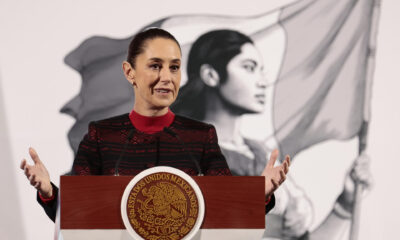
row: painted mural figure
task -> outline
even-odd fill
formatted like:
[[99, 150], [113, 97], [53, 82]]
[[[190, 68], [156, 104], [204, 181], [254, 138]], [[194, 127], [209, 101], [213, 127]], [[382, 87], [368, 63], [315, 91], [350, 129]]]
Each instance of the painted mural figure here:
[[[263, 61], [261, 55], [250, 38], [236, 31], [228, 30], [219, 30], [206, 33], [195, 41], [189, 54], [188, 65], [188, 82], [181, 89], [177, 102], [173, 105], [172, 110], [180, 114], [186, 115], [215, 125], [218, 132], [221, 149], [226, 158], [232, 172], [237, 175], [259, 175], [262, 171], [268, 155], [272, 150], [266, 148], [262, 142], [243, 138], [239, 130], [240, 117], [245, 114], [258, 113], [264, 110], [266, 81], [263, 71]], [[290, 177], [276, 193], [277, 201], [276, 207], [267, 218], [268, 226], [264, 236], [267, 239], [338, 239], [349, 226], [351, 214], [352, 198], [351, 181], [361, 181], [367, 188], [369, 184], [368, 159], [365, 155], [357, 160], [352, 170], [352, 180], [347, 180], [347, 184], [331, 213], [315, 232], [309, 231], [313, 215], [313, 206], [302, 189], [296, 185]]]

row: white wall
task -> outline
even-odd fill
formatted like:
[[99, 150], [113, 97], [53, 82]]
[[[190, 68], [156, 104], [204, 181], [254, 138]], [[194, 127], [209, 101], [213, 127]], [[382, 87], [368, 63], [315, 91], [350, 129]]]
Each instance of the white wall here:
[[[93, 35], [103, 35], [117, 38], [129, 36], [143, 26], [159, 18], [173, 14], [192, 13], [209, 13], [247, 15], [265, 12], [277, 6], [292, 1], [265, 1], [259, 0], [244, 8], [242, 2], [228, 1], [228, 5], [220, 1], [203, 1], [196, 3], [189, 1], [126, 1], [52, 1], [48, 0], [34, 1], [22, 0], [18, 1], [4, 0], [0, 2], [0, 91], [2, 91], [4, 103], [0, 105], [0, 111], [2, 122], [0, 144], [1, 160], [13, 163], [4, 170], [14, 172], [10, 176], [10, 182], [16, 182], [19, 198], [15, 199], [4, 196], [2, 191], [1, 205], [18, 200], [23, 218], [22, 224], [27, 239], [52, 239], [54, 225], [47, 217], [35, 200], [35, 191], [30, 185], [18, 167], [21, 159], [28, 156], [27, 150], [29, 146], [35, 147], [48, 168], [53, 181], [58, 184], [58, 176], [70, 168], [72, 161], [72, 154], [67, 141], [66, 134], [73, 122], [72, 118], [60, 114], [59, 110], [63, 104], [79, 91], [81, 77], [63, 63], [63, 57], [84, 39]], [[399, 109], [400, 95], [396, 93], [400, 88], [397, 58], [400, 54], [400, 30], [398, 26], [400, 3], [394, 0], [383, 0], [379, 30], [377, 58], [373, 89], [372, 112], [368, 152], [372, 160], [372, 171], [375, 182], [374, 188], [363, 203], [360, 239], [392, 239], [398, 236], [396, 218], [399, 213], [400, 194], [395, 189], [400, 178], [396, 176], [396, 171], [400, 166], [398, 159], [399, 150], [397, 136], [400, 132], [400, 113]], [[298, 156], [291, 172], [304, 187], [316, 205], [316, 226], [330, 208], [327, 198], [332, 199], [340, 190], [342, 183], [327, 177], [345, 173], [349, 162], [337, 164], [336, 160], [343, 154], [347, 156], [355, 156], [355, 140], [346, 143], [330, 142], [322, 144], [317, 151], [304, 152]], [[336, 148], [338, 154], [321, 157], [323, 150], [335, 151]], [[8, 135], [2, 132], [6, 125], [8, 129]], [[0, 233], [7, 230], [2, 224]], [[3, 181], [0, 186], [9, 187]], [[5, 217], [0, 213], [0, 219]], [[14, 228], [21, 229], [21, 225]]]

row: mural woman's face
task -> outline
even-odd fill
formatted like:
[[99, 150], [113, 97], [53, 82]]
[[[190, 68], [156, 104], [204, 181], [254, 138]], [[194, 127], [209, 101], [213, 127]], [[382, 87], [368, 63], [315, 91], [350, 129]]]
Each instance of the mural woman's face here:
[[247, 112], [256, 113], [260, 112], [264, 110], [266, 81], [263, 71], [262, 59], [260, 54], [253, 44], [249, 43], [245, 43], [241, 48], [241, 53], [240, 53], [231, 59], [227, 66], [227, 79], [220, 87], [220, 93], [223, 98], [231, 104], [240, 108]]

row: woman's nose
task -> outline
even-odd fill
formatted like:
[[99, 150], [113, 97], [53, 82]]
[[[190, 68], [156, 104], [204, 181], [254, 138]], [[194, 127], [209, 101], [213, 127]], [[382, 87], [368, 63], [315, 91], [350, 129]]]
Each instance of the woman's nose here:
[[267, 80], [265, 76], [264, 75], [260, 77], [257, 82], [257, 87], [262, 88], [266, 88], [267, 86]]
[[161, 69], [159, 73], [160, 81], [167, 82], [171, 81], [172, 76], [170, 71], [169, 68], [164, 67], [164, 68]]

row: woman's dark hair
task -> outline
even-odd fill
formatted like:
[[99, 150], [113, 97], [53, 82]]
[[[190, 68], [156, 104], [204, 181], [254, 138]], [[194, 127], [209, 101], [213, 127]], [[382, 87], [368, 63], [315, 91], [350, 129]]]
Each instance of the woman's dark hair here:
[[130, 63], [133, 68], [135, 68], [135, 63], [137, 56], [144, 52], [146, 45], [147, 41], [150, 40], [157, 38], [163, 38], [173, 40], [178, 46], [180, 50], [180, 45], [174, 36], [165, 30], [158, 28], [149, 28], [145, 30], [136, 34], [130, 43], [128, 51], [127, 61]]
[[232, 30], [214, 30], [206, 33], [198, 38], [193, 44], [189, 54], [188, 65], [187, 64], [188, 81], [180, 90], [179, 96], [176, 101], [171, 107], [174, 112], [180, 114], [199, 120], [203, 120], [206, 112], [206, 100], [209, 95], [214, 93], [218, 93], [217, 89], [206, 85], [201, 78], [200, 73], [200, 69], [203, 64], [208, 64], [214, 68], [219, 75], [219, 83], [222, 84], [227, 80], [227, 66], [231, 59], [240, 53], [241, 53], [241, 47], [246, 43], [250, 43], [254, 44], [252, 40], [247, 36], [239, 32]]

